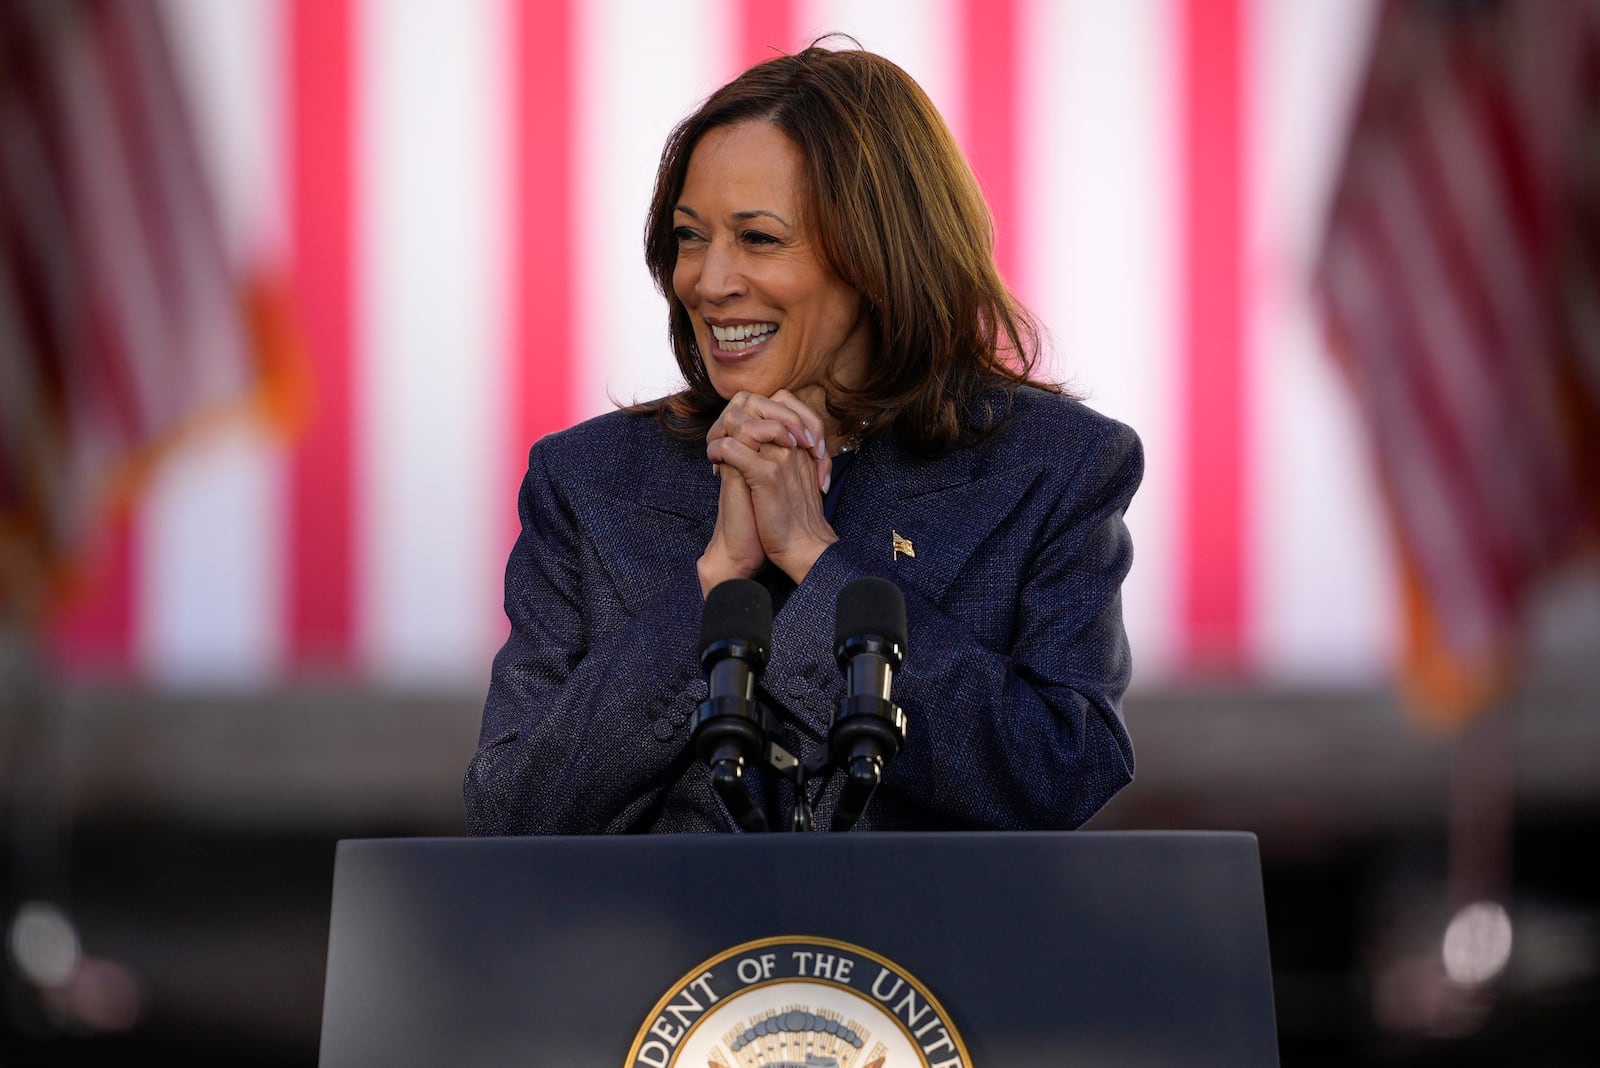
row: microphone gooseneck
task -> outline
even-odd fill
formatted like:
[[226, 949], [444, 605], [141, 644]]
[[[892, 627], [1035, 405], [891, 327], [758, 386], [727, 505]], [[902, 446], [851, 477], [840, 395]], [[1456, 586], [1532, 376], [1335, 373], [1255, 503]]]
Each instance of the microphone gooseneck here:
[[692, 744], [697, 755], [709, 766], [712, 784], [739, 825], [747, 831], [767, 831], [766, 817], [754, 802], [743, 780], [745, 768], [762, 760], [766, 747], [766, 731], [756, 689], [767, 662], [772, 630], [771, 597], [765, 588], [751, 579], [733, 579], [714, 587], [704, 605], [700, 642], [700, 662], [708, 684], [708, 698], [698, 706], [692, 725]]
[[860, 818], [881, 780], [883, 768], [899, 753], [906, 741], [906, 718], [902, 709], [891, 701], [893, 673], [902, 665], [908, 640], [904, 597], [894, 584], [881, 578], [863, 578], [846, 585], [838, 600], [835, 633], [835, 656], [846, 677], [846, 695], [840, 702], [829, 733], [829, 750], [833, 765], [847, 773], [831, 824], [834, 831], [848, 830]]

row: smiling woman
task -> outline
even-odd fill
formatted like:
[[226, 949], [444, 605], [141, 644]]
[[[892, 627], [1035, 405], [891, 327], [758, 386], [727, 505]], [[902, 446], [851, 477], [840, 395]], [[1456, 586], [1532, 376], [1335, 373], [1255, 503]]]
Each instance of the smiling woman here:
[[[1032, 377], [1037, 329], [998, 276], [990, 219], [973, 175], [925, 93], [895, 64], [867, 52], [814, 47], [755, 66], [713, 95], [668, 138], [646, 227], [646, 259], [668, 304], [672, 347], [686, 384], [680, 393], [586, 422], [535, 444], [519, 502], [523, 529], [506, 571], [506, 607], [512, 633], [494, 663], [480, 742], [464, 783], [469, 830], [498, 834], [732, 830], [736, 824], [690, 746], [692, 714], [705, 693], [695, 642], [706, 596], [729, 578], [761, 582], [777, 607], [762, 695], [788, 748], [802, 754], [822, 746], [845, 685], [834, 665], [834, 608], [843, 587], [864, 576], [890, 580], [905, 594], [908, 656], [893, 690], [910, 723], [909, 738], [858, 826], [885, 829], [1077, 827], [1132, 777], [1133, 759], [1119, 704], [1131, 672], [1119, 595], [1132, 555], [1123, 515], [1143, 472], [1135, 435]], [[745, 784], [770, 823], [795, 800], [791, 784]], [[837, 782], [813, 799], [822, 825], [840, 800]]]
[[828, 384], [857, 388], [868, 365], [872, 341], [862, 295], [835, 275], [823, 259], [814, 241], [813, 212], [803, 204], [804, 159], [797, 145], [776, 126], [756, 119], [711, 129], [695, 147], [674, 212], [677, 251], [671, 287], [690, 320], [712, 387], [721, 398], [746, 390], [766, 397], [787, 388], [820, 412]]

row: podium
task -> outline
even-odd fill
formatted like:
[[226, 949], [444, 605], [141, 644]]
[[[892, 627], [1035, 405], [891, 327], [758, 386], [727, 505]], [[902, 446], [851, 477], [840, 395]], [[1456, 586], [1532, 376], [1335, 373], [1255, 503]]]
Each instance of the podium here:
[[521, 1065], [567, 1068], [742, 1068], [746, 1065], [859, 1068], [1069, 1068], [1073, 1066], [1275, 1066], [1278, 1062], [1259, 858], [1253, 835], [1192, 832], [1076, 832], [360, 840], [340, 842], [336, 861], [320, 1061], [322, 1068]]

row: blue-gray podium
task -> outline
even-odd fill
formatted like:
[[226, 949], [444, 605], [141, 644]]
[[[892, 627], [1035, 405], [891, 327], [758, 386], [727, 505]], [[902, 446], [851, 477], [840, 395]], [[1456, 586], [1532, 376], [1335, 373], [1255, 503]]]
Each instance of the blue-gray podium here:
[[[322, 1068], [516, 1065], [603, 1068], [663, 1063], [688, 1065], [689, 1035], [717, 999], [743, 978], [761, 979], [755, 951], [694, 982], [697, 967], [746, 944], [773, 945], [769, 958], [821, 961], [789, 948], [795, 938], [857, 948], [856, 995], [904, 1010], [891, 1030], [929, 1050], [918, 1063], [1003, 1068], [1140, 1065], [1276, 1066], [1278, 1062], [1259, 858], [1254, 836], [1232, 833], [840, 834], [562, 838], [358, 840], [339, 843], [334, 886], [321, 1049]], [[787, 1061], [748, 1045], [727, 1064], [830, 1063], [870, 1068], [869, 1052], [842, 1044], [867, 1029], [834, 1013], [823, 1045], [794, 1049]], [[883, 958], [917, 981], [962, 1041], [934, 1043], [917, 995], [882, 997], [893, 986]], [[728, 1050], [735, 1050], [750, 1019], [723, 1014]], [[825, 1015], [812, 1014], [805, 1026], [821, 1033]], [[910, 1068], [889, 1055], [880, 1068]]]

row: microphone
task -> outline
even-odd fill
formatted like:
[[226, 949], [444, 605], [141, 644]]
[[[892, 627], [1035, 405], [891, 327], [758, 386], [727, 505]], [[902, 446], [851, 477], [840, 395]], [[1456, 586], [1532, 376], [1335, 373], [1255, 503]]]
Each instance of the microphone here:
[[841, 590], [836, 613], [835, 656], [846, 677], [846, 695], [840, 702], [828, 736], [832, 763], [847, 773], [831, 825], [834, 831], [848, 830], [862, 815], [880, 781], [883, 767], [901, 751], [906, 739], [906, 716], [890, 697], [894, 671], [903, 664], [907, 627], [903, 595], [893, 583], [879, 578], [861, 578]]
[[700, 642], [700, 661], [708, 683], [709, 697], [696, 708], [691, 737], [696, 754], [710, 767], [712, 784], [740, 826], [747, 831], [767, 831], [766, 817], [755, 804], [742, 779], [746, 764], [760, 762], [765, 750], [764, 716], [755, 694], [760, 675], [766, 666], [772, 631], [771, 597], [765, 588], [751, 579], [734, 579], [720, 583], [711, 591], [704, 605]]

